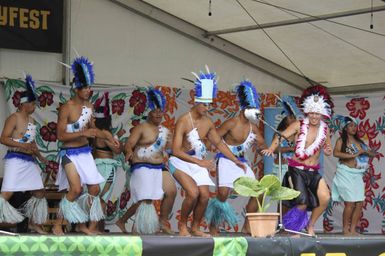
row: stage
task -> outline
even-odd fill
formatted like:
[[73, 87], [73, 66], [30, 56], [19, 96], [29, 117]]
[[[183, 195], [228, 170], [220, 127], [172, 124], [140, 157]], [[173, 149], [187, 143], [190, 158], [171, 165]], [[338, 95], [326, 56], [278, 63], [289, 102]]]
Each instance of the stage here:
[[72, 235], [58, 236], [46, 235], [23, 235], [17, 236], [0, 235], [0, 255], [102, 255], [161, 256], [208, 256], [212, 255], [219, 256], [231, 255], [238, 256], [246, 255], [251, 256], [275, 256], [290, 255], [315, 256], [327, 255], [340, 256], [344, 255], [355, 256], [385, 255], [385, 236], [367, 235], [356, 237], [345, 237], [341, 235], [322, 235], [315, 238], [306, 237], [298, 238], [283, 236], [278, 236], [270, 238], [256, 238], [230, 235], [212, 238], [200, 238], [196, 237], [188, 238], [173, 236], [158, 235], [154, 236], [135, 236], [115, 234], [96, 236]]

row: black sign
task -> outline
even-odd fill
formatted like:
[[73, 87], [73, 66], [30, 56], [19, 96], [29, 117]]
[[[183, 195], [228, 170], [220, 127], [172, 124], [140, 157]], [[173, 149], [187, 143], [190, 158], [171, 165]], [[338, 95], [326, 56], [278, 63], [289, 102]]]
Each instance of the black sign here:
[[63, 16], [63, 0], [0, 0], [0, 48], [5, 48], [29, 50], [52, 52], [62, 52]]

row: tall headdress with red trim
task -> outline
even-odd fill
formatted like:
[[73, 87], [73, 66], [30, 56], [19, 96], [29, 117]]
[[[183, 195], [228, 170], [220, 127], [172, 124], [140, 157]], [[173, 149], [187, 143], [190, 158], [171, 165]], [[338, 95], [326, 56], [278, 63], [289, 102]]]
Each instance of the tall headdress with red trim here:
[[97, 99], [94, 104], [95, 114], [95, 118], [107, 118], [111, 116], [109, 104], [109, 92], [105, 92], [102, 97]]
[[308, 88], [304, 90], [300, 99], [301, 104], [303, 108], [303, 112], [306, 114], [311, 113], [318, 113], [326, 117], [330, 118], [332, 114], [332, 110], [334, 106], [334, 105], [329, 94], [324, 86], [319, 85], [315, 85]]

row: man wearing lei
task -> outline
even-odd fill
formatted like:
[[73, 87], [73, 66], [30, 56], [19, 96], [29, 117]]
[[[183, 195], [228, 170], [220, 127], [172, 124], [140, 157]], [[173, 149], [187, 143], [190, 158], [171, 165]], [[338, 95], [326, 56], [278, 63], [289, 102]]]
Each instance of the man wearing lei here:
[[[287, 129], [282, 132], [283, 137], [287, 138], [294, 135], [296, 139], [295, 154], [291, 159], [288, 159], [288, 170], [283, 180], [283, 185], [294, 189], [301, 192], [300, 196], [290, 201], [284, 201], [283, 204], [291, 209], [283, 217], [284, 227], [290, 230], [300, 231], [306, 227], [309, 235], [315, 235], [314, 230], [314, 224], [327, 207], [330, 197], [330, 193], [325, 181], [318, 172], [320, 166], [319, 162], [321, 150], [329, 157], [332, 153], [329, 129], [323, 118], [330, 118], [333, 105], [329, 95], [324, 87], [318, 85], [307, 88], [303, 93], [300, 100], [306, 117], [302, 120], [293, 122]], [[269, 148], [260, 152], [271, 157], [278, 145], [278, 140], [276, 137]], [[310, 219], [308, 219], [307, 210], [312, 211]]]

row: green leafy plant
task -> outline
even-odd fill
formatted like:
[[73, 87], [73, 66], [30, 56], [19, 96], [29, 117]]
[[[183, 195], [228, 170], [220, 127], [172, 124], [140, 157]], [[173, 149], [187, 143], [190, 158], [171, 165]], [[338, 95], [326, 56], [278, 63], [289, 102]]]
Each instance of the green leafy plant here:
[[[237, 179], [234, 183], [234, 189], [239, 195], [247, 197], [256, 197], [258, 204], [258, 212], [266, 212], [270, 205], [271, 201], [286, 200], [290, 200], [295, 198], [299, 196], [300, 192], [293, 189], [281, 186], [279, 179], [273, 175], [265, 175], [260, 181], [253, 179], [249, 177], [241, 177]], [[267, 197], [271, 198], [270, 200], [266, 201]], [[262, 199], [259, 198], [262, 197]]]

